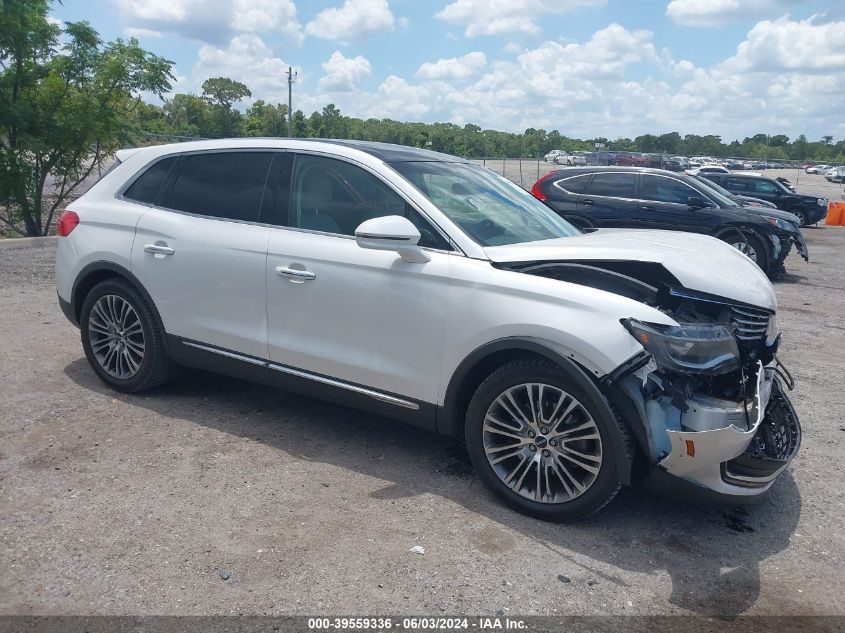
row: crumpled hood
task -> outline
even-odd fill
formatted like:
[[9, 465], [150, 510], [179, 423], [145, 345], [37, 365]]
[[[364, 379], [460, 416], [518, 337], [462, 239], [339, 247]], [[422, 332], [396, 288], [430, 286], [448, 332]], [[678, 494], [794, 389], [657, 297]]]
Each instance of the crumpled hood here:
[[541, 262], [567, 261], [587, 263], [591, 261], [634, 261], [660, 264], [687, 289], [706, 293], [775, 311], [777, 307], [774, 289], [763, 271], [746, 256], [727, 244], [713, 237], [691, 233], [656, 230], [622, 229], [603, 229], [570, 237], [511, 245], [486, 247], [485, 252], [494, 263]]

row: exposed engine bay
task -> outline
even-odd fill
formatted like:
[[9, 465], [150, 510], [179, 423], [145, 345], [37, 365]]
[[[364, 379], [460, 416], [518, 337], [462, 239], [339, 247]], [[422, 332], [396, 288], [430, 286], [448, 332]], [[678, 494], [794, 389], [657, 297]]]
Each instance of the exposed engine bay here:
[[686, 289], [661, 264], [625, 261], [510, 263], [509, 269], [597, 288], [647, 304], [670, 316], [679, 326], [661, 326], [624, 318], [621, 323], [645, 350], [605, 378], [603, 387], [621, 416], [627, 420], [650, 462], [667, 472], [720, 493], [738, 497], [756, 495], [766, 490], [799, 450], [801, 435], [799, 420], [784, 390], [793, 386], [792, 377], [776, 358], [780, 337], [774, 311]]

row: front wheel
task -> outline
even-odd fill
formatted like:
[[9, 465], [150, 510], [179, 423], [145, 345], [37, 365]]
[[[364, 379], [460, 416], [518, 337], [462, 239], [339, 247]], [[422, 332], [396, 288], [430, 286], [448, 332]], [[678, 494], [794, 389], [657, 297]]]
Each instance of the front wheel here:
[[807, 217], [806, 213], [802, 210], [794, 210], [790, 212], [798, 218], [798, 222], [799, 226], [805, 226], [807, 223]]
[[525, 359], [508, 363], [494, 372], [479, 386], [468, 408], [465, 430], [468, 453], [480, 478], [505, 503], [520, 512], [551, 521], [563, 521], [583, 518], [598, 511], [613, 499], [621, 486], [623, 468], [630, 468], [633, 445], [627, 430], [605, 402], [582, 387], [573, 372], [544, 359]]
[[769, 258], [765, 248], [764, 242], [756, 235], [742, 236], [737, 235], [728, 241], [735, 248], [746, 255], [766, 273], [769, 267]]

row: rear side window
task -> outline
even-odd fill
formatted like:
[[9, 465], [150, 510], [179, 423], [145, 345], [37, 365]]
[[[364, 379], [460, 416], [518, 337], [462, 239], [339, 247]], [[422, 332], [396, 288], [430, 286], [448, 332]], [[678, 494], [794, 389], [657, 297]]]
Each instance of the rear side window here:
[[556, 184], [561, 188], [571, 193], [578, 194], [584, 193], [586, 190], [590, 175], [588, 174], [575, 177], [572, 177], [557, 181]]
[[219, 218], [246, 221], [258, 221], [262, 195], [272, 157], [271, 152], [215, 152], [187, 156], [174, 184], [168, 207], [177, 210]]
[[141, 176], [136, 179], [128, 189], [124, 192], [123, 196], [129, 199], [147, 204], [155, 204], [159, 193], [172, 167], [176, 161], [176, 157], [170, 157], [158, 161], [149, 167]]
[[635, 183], [636, 175], [632, 173], [599, 173], [594, 176], [590, 186], [590, 194], [597, 196], [618, 197], [631, 199], [635, 198]]
[[739, 191], [744, 192], [749, 190], [748, 184], [745, 179], [735, 178], [726, 178], [725, 183], [725, 187], [732, 191]]
[[701, 194], [685, 184], [672, 178], [652, 175], [648, 174], [644, 174], [642, 180], [642, 188], [639, 199], [669, 203], [687, 204], [689, 197], [700, 197]]

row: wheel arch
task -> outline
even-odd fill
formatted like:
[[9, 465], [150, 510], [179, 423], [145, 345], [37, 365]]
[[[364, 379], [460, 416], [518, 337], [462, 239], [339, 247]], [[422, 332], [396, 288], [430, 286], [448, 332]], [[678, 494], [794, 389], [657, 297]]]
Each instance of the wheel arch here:
[[[465, 414], [471, 399], [478, 387], [488, 375], [503, 365], [519, 358], [534, 357], [546, 359], [558, 365], [598, 402], [605, 404], [609, 416], [617, 416], [613, 405], [598, 383], [601, 377], [596, 377], [579, 362], [575, 353], [555, 351], [540, 339], [510, 337], [490, 342], [475, 350], [464, 359], [453, 373], [446, 389], [443, 405], [438, 407], [436, 417], [437, 433], [462, 440], [464, 433]], [[633, 464], [619, 454], [615, 460], [622, 482], [628, 486]], [[627, 419], [623, 419], [626, 425], [631, 426]]]
[[[144, 286], [133, 273], [124, 267], [113, 262], [103, 260], [90, 263], [83, 268], [77, 276], [72, 288], [71, 294], [70, 307], [75, 323], [79, 326], [82, 307], [88, 294], [97, 284], [110, 279], [120, 279], [132, 286], [136, 291], [140, 293], [150, 308], [160, 327], [164, 331], [163, 323], [154, 301]], [[168, 340], [165, 336], [165, 347]]]

